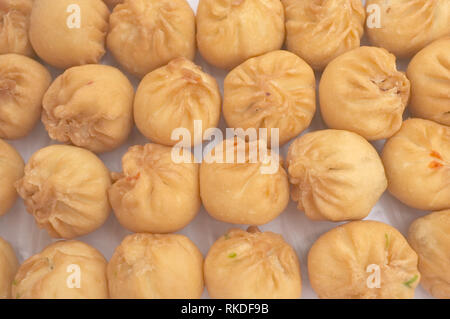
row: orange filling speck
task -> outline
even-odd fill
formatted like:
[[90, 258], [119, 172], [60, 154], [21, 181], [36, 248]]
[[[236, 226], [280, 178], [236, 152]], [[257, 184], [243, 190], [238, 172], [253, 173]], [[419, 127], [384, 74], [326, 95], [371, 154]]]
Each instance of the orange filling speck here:
[[443, 167], [443, 164], [440, 163], [436, 161], [432, 161], [431, 163], [430, 161], [429, 168], [439, 168]]
[[439, 153], [435, 151], [431, 151], [430, 156], [433, 157], [434, 157], [441, 160], [443, 159], [441, 155]]

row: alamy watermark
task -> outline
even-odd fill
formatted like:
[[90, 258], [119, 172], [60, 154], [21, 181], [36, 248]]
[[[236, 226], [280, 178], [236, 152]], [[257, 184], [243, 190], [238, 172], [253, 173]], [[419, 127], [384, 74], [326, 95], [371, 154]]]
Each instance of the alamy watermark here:
[[66, 20], [66, 24], [69, 29], [80, 29], [81, 27], [81, 9], [79, 5], [77, 4], [71, 4], [67, 6], [66, 12], [69, 13], [69, 14]]
[[81, 269], [79, 265], [75, 264], [71, 264], [67, 266], [66, 271], [66, 272], [71, 274], [66, 278], [66, 284], [68, 288], [72, 289], [77, 288], [81, 288]]
[[380, 288], [381, 286], [381, 269], [379, 265], [375, 264], [371, 264], [367, 266], [366, 271], [366, 272], [371, 274], [367, 277], [366, 283], [367, 287], [371, 289], [376, 288]]
[[382, 27], [381, 22], [381, 9], [379, 5], [377, 4], [371, 4], [367, 6], [366, 10], [367, 14], [366, 23], [367, 27], [371, 29], [374, 28], [380, 28]]

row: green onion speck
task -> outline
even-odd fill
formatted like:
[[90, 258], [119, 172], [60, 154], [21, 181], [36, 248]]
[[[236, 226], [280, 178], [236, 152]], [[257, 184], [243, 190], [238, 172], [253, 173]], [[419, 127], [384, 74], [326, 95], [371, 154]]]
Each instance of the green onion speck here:
[[416, 275], [407, 281], [403, 283], [406, 286], [410, 288], [411, 288], [411, 284], [412, 284], [418, 279], [418, 275], [416, 273]]
[[227, 256], [230, 258], [234, 258], [238, 255], [234, 252], [231, 253]]

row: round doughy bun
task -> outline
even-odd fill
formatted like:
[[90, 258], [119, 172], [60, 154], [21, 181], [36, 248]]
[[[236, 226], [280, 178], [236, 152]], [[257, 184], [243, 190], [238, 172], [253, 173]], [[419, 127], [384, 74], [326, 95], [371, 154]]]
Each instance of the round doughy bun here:
[[316, 1], [304, 0], [300, 1], [296, 0], [281, 0], [285, 8], [286, 16], [287, 48], [302, 58], [312, 67], [317, 70], [322, 70], [331, 60], [344, 53], [360, 46], [360, 40], [364, 32], [365, 12], [361, 0], [334, 0]]
[[407, 75], [411, 83], [411, 99], [409, 109], [414, 116], [434, 121], [445, 125], [450, 126], [450, 89], [449, 85], [450, 81], [450, 36], [434, 42], [419, 52], [411, 61], [407, 70]]
[[[175, 129], [183, 128], [188, 130], [191, 138], [190, 145], [201, 143], [204, 132], [210, 128], [215, 128], [219, 122], [221, 107], [221, 98], [219, 88], [215, 78], [203, 72], [201, 68], [186, 58], [177, 58], [165, 66], [151, 72], [144, 77], [137, 90], [134, 105], [134, 116], [136, 124], [140, 132], [149, 139], [158, 143], [171, 146], [179, 142], [177, 138], [171, 139]], [[195, 137], [194, 126], [194, 121], [201, 121], [202, 129], [200, 138]]]
[[[30, 41], [36, 53], [42, 60], [55, 67], [62, 69], [66, 69], [70, 67], [85, 64], [93, 64], [98, 63], [105, 53], [105, 39], [108, 28], [109, 10], [102, 0], [34, 0], [30, 21], [30, 28], [29, 33]], [[79, 15], [79, 25], [77, 25], [77, 15]]]
[[27, 259], [20, 267], [16, 275], [12, 287], [12, 297], [18, 299], [105, 299], [109, 298], [108, 291], [106, 273], [107, 262], [100, 252], [96, 249], [80, 241], [59, 241], [48, 246], [41, 252]]
[[388, 189], [392, 195], [407, 205], [417, 209], [428, 210], [441, 210], [450, 208], [450, 127], [444, 126], [431, 121], [419, 119], [409, 119], [404, 122], [400, 131], [386, 142], [382, 153], [382, 157], [388, 180]]
[[18, 195], [14, 185], [24, 175], [24, 162], [21, 156], [12, 146], [0, 139], [0, 217], [8, 212], [12, 207], [16, 201]]
[[317, 294], [319, 298], [331, 299], [408, 299], [414, 297], [414, 292], [420, 280], [420, 275], [417, 267], [418, 259], [417, 255], [408, 244], [405, 238], [394, 228], [384, 223], [373, 221], [355, 221], [337, 227], [322, 235], [312, 246], [308, 255], [308, 270], [310, 282], [313, 289]]
[[[237, 224], [260, 225], [268, 223], [283, 212], [289, 201], [289, 186], [287, 174], [282, 166], [281, 159], [258, 141], [248, 143], [238, 137], [219, 142], [202, 163], [200, 169], [200, 192], [203, 205], [211, 216], [223, 222]], [[258, 153], [266, 151], [268, 162], [264, 163], [259, 155], [254, 159], [255, 149]], [[235, 158], [229, 163], [227, 153]], [[241, 153], [240, 150], [245, 150], [245, 154]], [[238, 159], [241, 154], [241, 160]], [[218, 155], [222, 152], [222, 156]]]
[[87, 234], [99, 228], [106, 220], [111, 210], [107, 196], [107, 190], [111, 184], [109, 172], [101, 160], [88, 150], [72, 146], [60, 145], [54, 145], [43, 148], [34, 153], [26, 165], [24, 177], [15, 184], [19, 194], [24, 200], [28, 212], [34, 216], [37, 224], [41, 228], [45, 228], [51, 237], [69, 239]]
[[380, 15], [380, 27], [372, 27], [366, 26], [366, 32], [370, 40], [373, 45], [383, 47], [400, 58], [410, 57], [423, 48], [431, 42], [445, 35], [450, 35], [450, 3], [446, 0], [392, 0], [388, 1], [384, 0], [366, 0], [366, 8], [374, 5], [378, 6]]
[[0, 54], [13, 53], [29, 56], [33, 56], [34, 54], [33, 50], [29, 41], [28, 33], [33, 0], [0, 0], [0, 21], [2, 21], [0, 28]]
[[134, 232], [167, 233], [177, 231], [186, 226], [196, 215], [201, 206], [199, 191], [199, 165], [193, 162], [193, 156], [190, 163], [175, 163], [172, 159], [172, 148], [155, 144], [147, 144], [143, 146], [132, 146], [122, 159], [123, 173], [112, 175], [116, 180], [108, 191], [111, 204], [117, 218], [124, 227]]
[[14, 54], [0, 55], [0, 124], [0, 138], [11, 139], [18, 139], [24, 137], [29, 134], [38, 121], [41, 114], [43, 97], [51, 82], [51, 76], [46, 68], [34, 60], [25, 56]]
[[231, 229], [214, 243], [210, 249], [206, 258], [204, 267], [206, 284], [210, 297], [224, 299], [289, 299], [300, 298], [302, 287], [299, 260], [293, 248], [285, 242], [282, 236], [271, 232], [260, 232], [256, 227], [251, 227], [247, 232], [240, 229]]
[[159, 235], [147, 234], [134, 234], [126, 237], [115, 251], [107, 267], [108, 282], [111, 298], [124, 299], [195, 299], [200, 298], [204, 290], [203, 275], [203, 256], [192, 241], [185, 236], [174, 234]]
[[415, 220], [410, 227], [408, 237], [409, 243], [419, 256], [419, 270], [422, 276], [421, 281], [422, 286], [432, 295], [437, 298], [450, 299], [450, 210], [435, 212]]
[[197, 11], [197, 41], [200, 52], [205, 60], [217, 67], [225, 69], [230, 69], [253, 57], [281, 48], [285, 38], [284, 9], [280, 0], [200, 0]]
[[67, 70], [54, 81], [44, 96], [43, 103], [42, 121], [51, 138], [66, 143], [70, 143], [90, 150], [99, 153], [113, 150], [125, 142], [132, 128], [132, 113], [134, 93], [134, 88], [124, 74], [114, 67], [96, 64], [73, 67]]
[[283, 144], [299, 134], [309, 126], [316, 110], [315, 87], [315, 77], [313, 71], [306, 62], [294, 54], [287, 51], [278, 50], [248, 60], [231, 71], [226, 77], [224, 83], [224, 101], [223, 110], [225, 119], [229, 127], [246, 129], [251, 128], [267, 128], [267, 140], [271, 141], [271, 129], [279, 129], [279, 144]]
[[408, 102], [410, 93], [410, 84], [405, 74], [396, 69], [396, 57], [384, 49], [373, 47], [361, 47], [343, 54], [332, 61], [325, 69], [321, 79], [319, 91], [320, 97], [320, 106], [323, 119], [329, 128], [352, 131], [369, 140], [377, 140], [387, 138], [391, 136], [400, 129], [402, 122], [402, 116]]
[[186, 0], [124, 0], [122, 4], [116, 5], [110, 18], [110, 26], [107, 41], [108, 48], [125, 70], [138, 77], [142, 77], [151, 71], [166, 64], [174, 58], [183, 57], [193, 60], [196, 51], [195, 36], [195, 16], [193, 11]]
[[11, 287], [13, 283], [14, 276], [16, 272], [19, 267], [19, 263], [12, 247], [7, 241], [0, 237], [0, 299], [7, 299], [11, 298]]
[[290, 181], [292, 185], [292, 199], [298, 203], [298, 209], [305, 212], [306, 216], [313, 220], [323, 220], [340, 221], [365, 218], [369, 213], [387, 187], [387, 181], [381, 159], [373, 146], [362, 137], [352, 132], [336, 130], [321, 130], [304, 135], [293, 142], [290, 146], [286, 162]]

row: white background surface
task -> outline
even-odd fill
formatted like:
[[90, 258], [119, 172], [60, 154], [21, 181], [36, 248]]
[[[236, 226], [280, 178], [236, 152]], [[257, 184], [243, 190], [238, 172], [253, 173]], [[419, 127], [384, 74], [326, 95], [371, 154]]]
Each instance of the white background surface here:
[[[284, 213], [269, 224], [259, 227], [264, 231], [268, 230], [282, 234], [287, 242], [293, 246], [300, 260], [301, 264], [303, 287], [302, 298], [317, 298], [310, 285], [307, 273], [307, 253], [313, 243], [319, 236], [332, 228], [336, 227], [339, 223], [310, 221], [304, 214], [296, 209], [296, 204], [292, 200]], [[36, 226], [33, 216], [27, 213], [23, 201], [19, 198], [16, 204], [11, 211], [0, 219], [0, 236], [10, 242], [14, 247], [20, 262], [39, 252], [54, 240], [50, 238], [45, 230], [41, 230]], [[401, 203], [389, 194], [385, 193], [366, 219], [382, 221], [393, 226], [406, 235], [409, 226], [413, 220], [426, 214], [427, 212], [411, 209]], [[210, 217], [203, 207], [194, 221], [179, 233], [186, 235], [197, 245], [205, 257], [209, 248], [217, 238], [224, 234], [231, 227], [239, 227], [246, 228], [246, 226], [235, 226], [217, 221]], [[118, 246], [125, 235], [130, 234], [118, 222], [112, 212], [110, 218], [100, 229], [86, 236], [78, 238], [100, 250], [109, 261], [116, 246]], [[19, 151], [26, 162], [34, 152], [48, 145], [55, 144], [48, 136], [42, 124], [40, 122], [28, 137], [15, 141], [8, 141]], [[112, 152], [99, 155], [111, 171], [121, 171], [121, 158], [130, 145], [143, 144], [148, 142], [135, 128], [126, 144]], [[209, 65], [197, 54], [196, 63], [203, 67], [204, 71], [215, 76], [222, 88], [226, 71], [217, 69]], [[302, 133], [326, 128], [320, 116], [319, 104], [317, 100], [317, 111], [310, 128]], [[416, 292], [416, 298], [427, 298], [431, 297], [419, 286]], [[118, 66], [108, 53], [101, 63]], [[408, 61], [399, 61], [399, 68], [404, 71]], [[188, 0], [195, 11], [199, 0]], [[50, 67], [54, 78], [62, 72]], [[280, 152], [285, 157], [289, 145], [285, 145]], [[380, 141], [374, 144], [379, 151], [382, 147], [384, 141]], [[135, 78], [128, 76], [135, 86], [139, 81]], [[321, 74], [316, 73], [317, 84]], [[223, 119], [221, 119], [221, 128], [225, 127]], [[367, 40], [363, 39], [363, 44], [367, 44]], [[205, 289], [204, 297], [208, 297]]]

